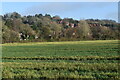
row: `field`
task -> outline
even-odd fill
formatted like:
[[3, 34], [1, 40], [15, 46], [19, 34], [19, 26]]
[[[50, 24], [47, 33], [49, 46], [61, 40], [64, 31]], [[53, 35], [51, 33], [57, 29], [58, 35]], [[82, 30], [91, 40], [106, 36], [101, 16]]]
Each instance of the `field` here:
[[104, 79], [111, 80], [119, 80], [119, 70], [118, 66], [119, 66], [118, 62], [120, 59], [118, 53], [119, 49], [118, 44], [119, 46], [118, 40], [98, 40], [94, 41], [84, 41], [56, 42], [46, 42], [26, 43], [12, 43], [4, 44], [2, 45], [3, 53], [2, 57], [3, 65], [3, 71], [2, 73], [3, 79], [24, 80], [49, 80], [47, 79], [56, 80], [68, 80], [76, 79], [83, 80], [81, 79], [94, 80], [92, 79], [99, 80], [97, 79], [104, 80]]

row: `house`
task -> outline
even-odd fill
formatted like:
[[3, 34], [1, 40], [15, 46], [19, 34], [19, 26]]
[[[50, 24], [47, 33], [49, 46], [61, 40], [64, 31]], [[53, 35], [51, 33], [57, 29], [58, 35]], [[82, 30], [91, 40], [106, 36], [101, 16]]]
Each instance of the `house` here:
[[27, 40], [29, 37], [30, 36], [25, 34], [21, 33], [19, 35], [20, 41], [23, 40]]

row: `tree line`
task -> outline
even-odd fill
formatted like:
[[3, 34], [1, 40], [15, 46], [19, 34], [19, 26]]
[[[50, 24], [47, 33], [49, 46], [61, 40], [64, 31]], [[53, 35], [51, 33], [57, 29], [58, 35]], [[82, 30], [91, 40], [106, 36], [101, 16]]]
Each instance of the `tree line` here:
[[12, 12], [14, 13], [8, 13], [2, 16], [0, 16], [1, 17], [2, 25], [2, 41], [3, 43], [20, 42], [27, 42], [44, 41], [68, 41], [85, 40], [105, 40], [118, 39], [120, 34], [119, 32], [120, 30], [120, 26], [116, 21], [112, 20], [105, 20], [93, 19], [79, 20], [75, 20], [71, 18], [65, 18], [63, 19], [59, 17], [61, 16], [52, 16], [48, 14], [43, 15], [41, 14], [30, 15], [26, 16], [22, 16], [18, 13], [16, 12]]

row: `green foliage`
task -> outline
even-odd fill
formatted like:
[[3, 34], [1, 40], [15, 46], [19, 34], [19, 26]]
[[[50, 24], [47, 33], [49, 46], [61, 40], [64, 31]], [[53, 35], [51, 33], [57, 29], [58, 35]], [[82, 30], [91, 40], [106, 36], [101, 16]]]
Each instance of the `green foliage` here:
[[82, 20], [81, 20], [79, 24], [80, 29], [80, 31], [81, 29], [80, 34], [84, 37], [82, 38], [89, 39], [89, 36], [91, 36], [91, 32], [90, 27], [86, 21]]
[[9, 27], [8, 27], [4, 25], [3, 24], [2, 31], [2, 35], [3, 43], [6, 42], [15, 42], [19, 41], [19, 33], [14, 31], [15, 30], [10, 30]]
[[119, 72], [118, 68], [119, 66], [118, 62], [120, 59], [118, 53], [118, 40], [105, 40], [101, 41], [97, 40], [99, 41], [88, 41], [60, 42], [56, 42], [28, 43], [15, 43], [3, 44], [3, 55], [2, 59], [3, 63], [3, 69], [2, 76], [3, 74], [3, 79], [9, 79], [20, 80], [24, 79], [24, 80], [28, 79], [30, 80], [49, 79], [62, 79], [66, 80], [71, 79], [93, 79], [98, 80], [98, 79], [102, 80], [106, 79], [119, 80]]

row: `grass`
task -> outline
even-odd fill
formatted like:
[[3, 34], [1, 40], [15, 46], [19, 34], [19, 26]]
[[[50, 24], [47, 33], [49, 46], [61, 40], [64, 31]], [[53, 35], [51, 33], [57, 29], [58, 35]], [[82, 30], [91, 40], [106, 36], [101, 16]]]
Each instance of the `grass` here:
[[2, 44], [3, 54], [3, 78], [6, 79], [13, 79], [18, 80], [19, 77], [21, 79], [19, 80], [26, 79], [33, 79], [37, 80], [42, 79], [48, 79], [52, 78], [56, 79], [60, 78], [61, 79], [79, 79], [77, 78], [84, 79], [82, 78], [89, 79], [112, 79], [117, 80], [119, 79], [118, 75], [118, 62], [120, 59], [118, 53], [118, 47], [119, 45], [118, 40], [97, 40], [95, 41], [76, 41], [56, 42], [46, 42], [26, 43], [12, 43]]

